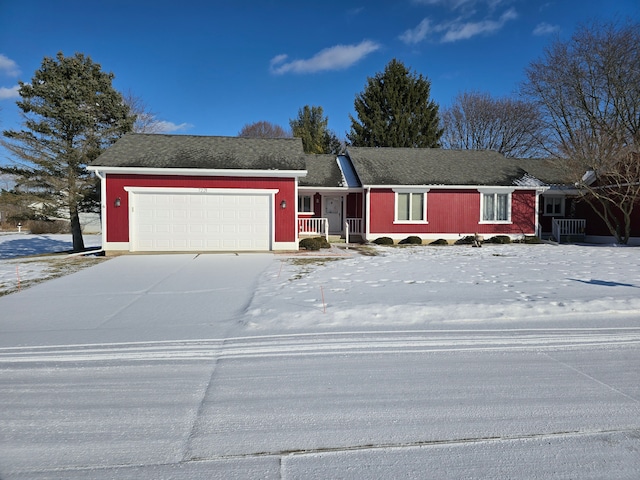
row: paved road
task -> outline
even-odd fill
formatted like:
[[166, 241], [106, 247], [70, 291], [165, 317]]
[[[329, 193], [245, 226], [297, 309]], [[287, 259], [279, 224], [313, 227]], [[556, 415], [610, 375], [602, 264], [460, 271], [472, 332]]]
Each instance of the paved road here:
[[228, 339], [224, 341], [156, 342], [1, 350], [0, 479], [68, 478], [469, 478], [576, 478], [636, 478], [640, 467], [640, 386], [637, 369], [628, 366], [640, 364], [636, 330], [626, 342], [620, 332], [602, 332], [597, 345], [560, 346], [556, 343], [579, 343], [584, 340], [523, 335], [496, 336], [469, 343], [469, 332], [437, 339], [438, 332], [381, 333], [363, 338], [361, 334]]
[[[246, 287], [272, 262], [271, 256], [242, 257], [214, 256], [192, 259], [178, 256], [146, 264], [148, 257], [117, 258], [93, 269], [0, 299], [3, 313], [27, 299], [43, 299], [22, 322], [4, 317], [1, 322], [4, 347], [0, 351], [0, 479], [19, 479], [306, 478], [637, 478], [640, 463], [640, 328], [542, 330], [374, 332], [238, 337], [238, 326], [248, 300]], [[152, 306], [164, 316], [182, 314], [188, 337], [170, 339], [180, 331], [155, 316], [147, 317], [139, 313]], [[59, 307], [69, 302], [93, 313], [85, 323], [69, 309]], [[218, 293], [215, 311], [189, 308]], [[62, 310], [43, 322], [47, 302]], [[76, 295], [67, 295], [65, 282], [74, 282]], [[119, 279], [121, 270], [131, 274], [104, 287], [105, 279]], [[206, 334], [193, 341], [191, 334], [201, 330]], [[204, 272], [210, 280], [193, 284]], [[133, 328], [141, 316], [146, 328]], [[141, 338], [153, 332], [159, 338]], [[20, 344], [19, 339], [38, 339]]]

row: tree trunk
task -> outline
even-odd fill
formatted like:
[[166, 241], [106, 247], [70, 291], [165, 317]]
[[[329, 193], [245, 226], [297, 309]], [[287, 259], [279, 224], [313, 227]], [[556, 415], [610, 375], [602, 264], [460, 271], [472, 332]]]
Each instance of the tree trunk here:
[[[609, 231], [614, 238], [617, 244], [625, 245], [628, 243], [630, 232], [630, 217], [628, 223], [624, 226], [620, 224], [620, 222], [612, 208], [612, 201], [607, 198], [596, 197], [596, 201], [592, 201], [588, 195], [583, 197], [587, 202], [591, 208], [604, 222]], [[624, 218], [627, 218], [622, 206], [619, 207]], [[623, 228], [624, 230], [627, 234], [623, 233]]]
[[77, 206], [70, 206], [70, 218], [71, 230], [73, 242], [73, 251], [76, 252], [82, 251], [85, 249], [81, 228]]

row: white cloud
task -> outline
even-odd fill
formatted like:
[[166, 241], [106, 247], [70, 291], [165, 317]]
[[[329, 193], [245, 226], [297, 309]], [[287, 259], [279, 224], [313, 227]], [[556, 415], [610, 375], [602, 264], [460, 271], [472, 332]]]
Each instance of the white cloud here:
[[431, 28], [431, 22], [429, 18], [425, 18], [413, 29], [409, 29], [399, 36], [402, 41], [407, 44], [415, 44], [420, 42], [425, 39], [432, 29]]
[[277, 56], [272, 59], [270, 63], [271, 72], [278, 75], [288, 73], [300, 73], [300, 74], [334, 70], [346, 69], [360, 60], [369, 54], [379, 49], [380, 45], [371, 41], [366, 40], [356, 45], [338, 45], [322, 50], [309, 59], [287, 61], [288, 56], [283, 54]]
[[556, 32], [560, 31], [560, 27], [557, 25], [553, 25], [543, 22], [538, 24], [533, 31], [533, 34], [537, 36], [543, 36], [552, 34]]
[[472, 5], [476, 3], [477, 0], [413, 0], [413, 3], [424, 5], [433, 6], [440, 5], [448, 8], [452, 10], [458, 9], [462, 6], [470, 4]]
[[20, 70], [18, 67], [17, 63], [6, 56], [0, 53], [0, 73], [9, 76], [14, 77], [20, 75]]
[[[483, 34], [488, 34], [493, 33], [503, 28], [508, 21], [516, 19], [519, 16], [514, 8], [510, 8], [503, 13], [497, 20], [487, 19], [480, 21], [464, 21], [462, 16], [452, 21], [435, 24], [428, 18], [423, 19], [415, 28], [407, 30], [398, 37], [406, 44], [416, 44], [424, 40], [429, 34], [438, 33], [442, 33], [441, 42], [445, 43], [468, 39]], [[443, 0], [420, 0], [424, 2], [440, 2]]]
[[502, 28], [508, 21], [516, 19], [519, 16], [513, 7], [503, 13], [498, 20], [486, 20], [475, 22], [454, 22], [448, 26], [444, 35], [441, 40], [444, 43], [468, 39], [478, 35], [494, 33]]
[[433, 6], [441, 6], [453, 10], [463, 9], [464, 10], [472, 10], [481, 5], [485, 4], [492, 10], [503, 4], [512, 2], [512, 0], [413, 0], [413, 3], [422, 5]]
[[289, 56], [285, 54], [281, 54], [272, 58], [270, 62], [270, 66], [272, 70], [279, 64], [285, 62], [288, 57]]
[[154, 133], [168, 133], [187, 130], [193, 127], [193, 125], [188, 123], [175, 124], [175, 123], [167, 121], [156, 121], [151, 124], [150, 129]]
[[9, 88], [4, 87], [0, 87], [0, 100], [4, 100], [18, 98], [19, 96], [19, 87], [17, 84], [16, 86]]

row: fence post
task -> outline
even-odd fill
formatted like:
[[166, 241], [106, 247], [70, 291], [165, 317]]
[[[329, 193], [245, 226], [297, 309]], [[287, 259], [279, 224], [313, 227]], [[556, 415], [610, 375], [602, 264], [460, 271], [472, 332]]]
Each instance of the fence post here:
[[349, 239], [349, 221], [345, 222], [345, 242], [348, 249]]

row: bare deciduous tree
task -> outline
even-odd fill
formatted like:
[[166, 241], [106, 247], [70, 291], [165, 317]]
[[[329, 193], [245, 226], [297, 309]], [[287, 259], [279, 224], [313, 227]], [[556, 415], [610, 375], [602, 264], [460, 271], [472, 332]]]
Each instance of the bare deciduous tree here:
[[151, 134], [163, 132], [162, 124], [157, 120], [156, 113], [150, 110], [148, 106], [141, 97], [135, 95], [129, 90], [123, 97], [124, 102], [129, 108], [132, 115], [135, 115], [135, 121], [133, 127], [132, 132], [137, 133], [149, 133]]
[[238, 134], [239, 137], [250, 138], [288, 138], [293, 137], [291, 133], [280, 126], [266, 121], [260, 121], [244, 125]]
[[546, 49], [544, 56], [530, 65], [526, 71], [527, 79], [522, 92], [536, 102], [543, 113], [550, 134], [549, 153], [556, 156], [567, 171], [575, 180], [581, 194], [604, 221], [617, 242], [624, 244], [629, 241], [632, 213], [640, 202], [640, 23], [630, 22], [623, 25], [596, 22], [579, 28], [568, 42], [556, 41]]
[[507, 98], [494, 99], [490, 94], [481, 92], [463, 92], [456, 97], [452, 106], [444, 110], [442, 117], [444, 132], [441, 140], [444, 148], [494, 150], [508, 157], [539, 157], [542, 151], [540, 144], [542, 138], [543, 126], [536, 104], [522, 100]]

